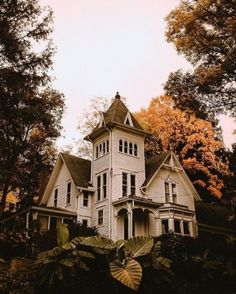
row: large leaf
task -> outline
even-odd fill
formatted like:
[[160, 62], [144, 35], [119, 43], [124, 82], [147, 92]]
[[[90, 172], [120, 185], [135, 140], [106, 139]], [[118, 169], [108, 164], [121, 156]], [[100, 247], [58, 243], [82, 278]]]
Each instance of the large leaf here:
[[97, 248], [102, 249], [112, 250], [116, 248], [116, 244], [110, 239], [100, 236], [90, 236], [92, 237], [87, 237], [82, 240], [81, 244], [84, 245], [93, 247]]
[[110, 263], [110, 269], [112, 277], [119, 281], [120, 282], [124, 285], [132, 289], [137, 291], [139, 287], [142, 277], [142, 269], [140, 265], [136, 260], [132, 259], [125, 259], [124, 263], [119, 262], [121, 261], [116, 260]]
[[171, 267], [172, 261], [170, 259], [160, 256], [156, 258], [153, 261], [153, 267], [157, 269], [170, 269]]
[[69, 231], [66, 224], [60, 223], [62, 222], [57, 221], [57, 243], [59, 247], [61, 247], [67, 243], [69, 242]]
[[131, 238], [125, 242], [125, 249], [126, 255], [129, 255], [134, 258], [148, 254], [151, 250], [153, 246], [153, 240], [151, 237], [145, 236], [139, 236]]

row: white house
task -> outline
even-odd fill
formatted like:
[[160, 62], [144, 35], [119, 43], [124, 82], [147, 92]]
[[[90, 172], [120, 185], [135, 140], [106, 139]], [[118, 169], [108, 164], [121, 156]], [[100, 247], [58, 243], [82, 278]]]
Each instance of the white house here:
[[[197, 227], [195, 213], [195, 200], [201, 200], [188, 177], [173, 152], [166, 152], [150, 160], [144, 160], [144, 141], [146, 133], [121, 100], [118, 92], [107, 112], [103, 113], [100, 121], [96, 128], [84, 139], [91, 141], [93, 148], [93, 157], [91, 161], [83, 159], [67, 154], [61, 153], [59, 156], [41, 201], [42, 208], [52, 212], [60, 211], [62, 220], [64, 211], [66, 215], [76, 216], [77, 220], [89, 226], [97, 226], [100, 233], [115, 240], [140, 235], [147, 235], [156, 236], [169, 231], [184, 235], [197, 236]], [[49, 227], [48, 220], [46, 226]]]

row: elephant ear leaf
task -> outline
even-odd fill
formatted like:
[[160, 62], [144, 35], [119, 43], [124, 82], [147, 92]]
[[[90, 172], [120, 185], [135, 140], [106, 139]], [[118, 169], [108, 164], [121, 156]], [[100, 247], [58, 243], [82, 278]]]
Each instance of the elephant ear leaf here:
[[132, 259], [126, 259], [124, 263], [124, 264], [117, 260], [114, 261], [110, 263], [110, 269], [112, 277], [120, 282], [124, 285], [136, 291], [138, 290], [142, 277], [142, 268], [138, 262], [136, 260]]
[[101, 249], [112, 250], [116, 248], [116, 244], [110, 239], [100, 236], [90, 236], [92, 237], [87, 237], [82, 240], [81, 244], [84, 245], [93, 247]]
[[64, 224], [58, 221], [57, 224], [57, 243], [59, 247], [61, 247], [67, 243], [69, 242], [69, 231], [66, 224]]
[[126, 255], [129, 255], [134, 258], [148, 254], [151, 250], [153, 246], [153, 242], [154, 243], [152, 238], [147, 236], [139, 236], [131, 238], [130, 239], [126, 241], [124, 250], [125, 248]]

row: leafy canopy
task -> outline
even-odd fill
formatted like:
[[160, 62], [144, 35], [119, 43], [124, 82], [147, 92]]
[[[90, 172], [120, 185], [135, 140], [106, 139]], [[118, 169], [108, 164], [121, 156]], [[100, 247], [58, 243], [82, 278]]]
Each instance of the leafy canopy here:
[[192, 65], [194, 69], [193, 73], [179, 71], [170, 74], [169, 78], [165, 86], [166, 93], [177, 99], [178, 104], [185, 109], [188, 108], [192, 109], [201, 116], [207, 113], [213, 114], [228, 111], [235, 116], [236, 110], [236, 90], [235, 86], [236, 66], [236, 6], [234, 0], [202, 0], [198, 1], [194, 0], [182, 0], [178, 6], [166, 17], [167, 25], [167, 32], [166, 30], [167, 41], [173, 43], [178, 53], [183, 54]]

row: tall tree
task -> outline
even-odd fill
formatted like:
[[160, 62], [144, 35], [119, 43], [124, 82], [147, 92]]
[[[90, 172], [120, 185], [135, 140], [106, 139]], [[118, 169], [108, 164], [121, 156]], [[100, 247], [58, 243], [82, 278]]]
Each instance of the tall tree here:
[[176, 99], [178, 106], [184, 109], [192, 109], [201, 117], [207, 113], [212, 114], [228, 111], [235, 116], [236, 114], [236, 86], [235, 88], [236, 76], [236, 0], [182, 0], [177, 8], [170, 12], [166, 19], [167, 21], [167, 30], [166, 34], [168, 42], [172, 42], [178, 53], [183, 54], [186, 58], [194, 67], [194, 71], [185, 73], [180, 70], [174, 73], [171, 73], [165, 87], [166, 93]]
[[[223, 187], [223, 179], [224, 175], [228, 174], [228, 169], [227, 165], [219, 156], [219, 151], [223, 148], [223, 144], [220, 140], [216, 138], [216, 133], [211, 123], [205, 120], [196, 117], [196, 115], [176, 108], [173, 99], [167, 96], [162, 96], [151, 100], [150, 106], [145, 109], [141, 109], [135, 116], [145, 129], [155, 135], [161, 141], [161, 147], [165, 150], [172, 150], [177, 154], [182, 165], [202, 197], [208, 200], [221, 197], [221, 190]], [[155, 148], [155, 144], [151, 147], [148, 141], [145, 149], [150, 153], [150, 149]]]
[[52, 11], [49, 9], [42, 9], [36, 0], [2, 0], [0, 7], [0, 189], [1, 193], [0, 214], [4, 211], [6, 196], [9, 191], [16, 187], [20, 188], [24, 194], [31, 193], [31, 195], [35, 193], [39, 184], [40, 174], [40, 170], [50, 165], [50, 162], [53, 158], [53, 143], [60, 133], [60, 122], [63, 111], [64, 105], [63, 95], [52, 88], [49, 71], [52, 67], [52, 58], [55, 51], [50, 38], [50, 34], [52, 31]]

